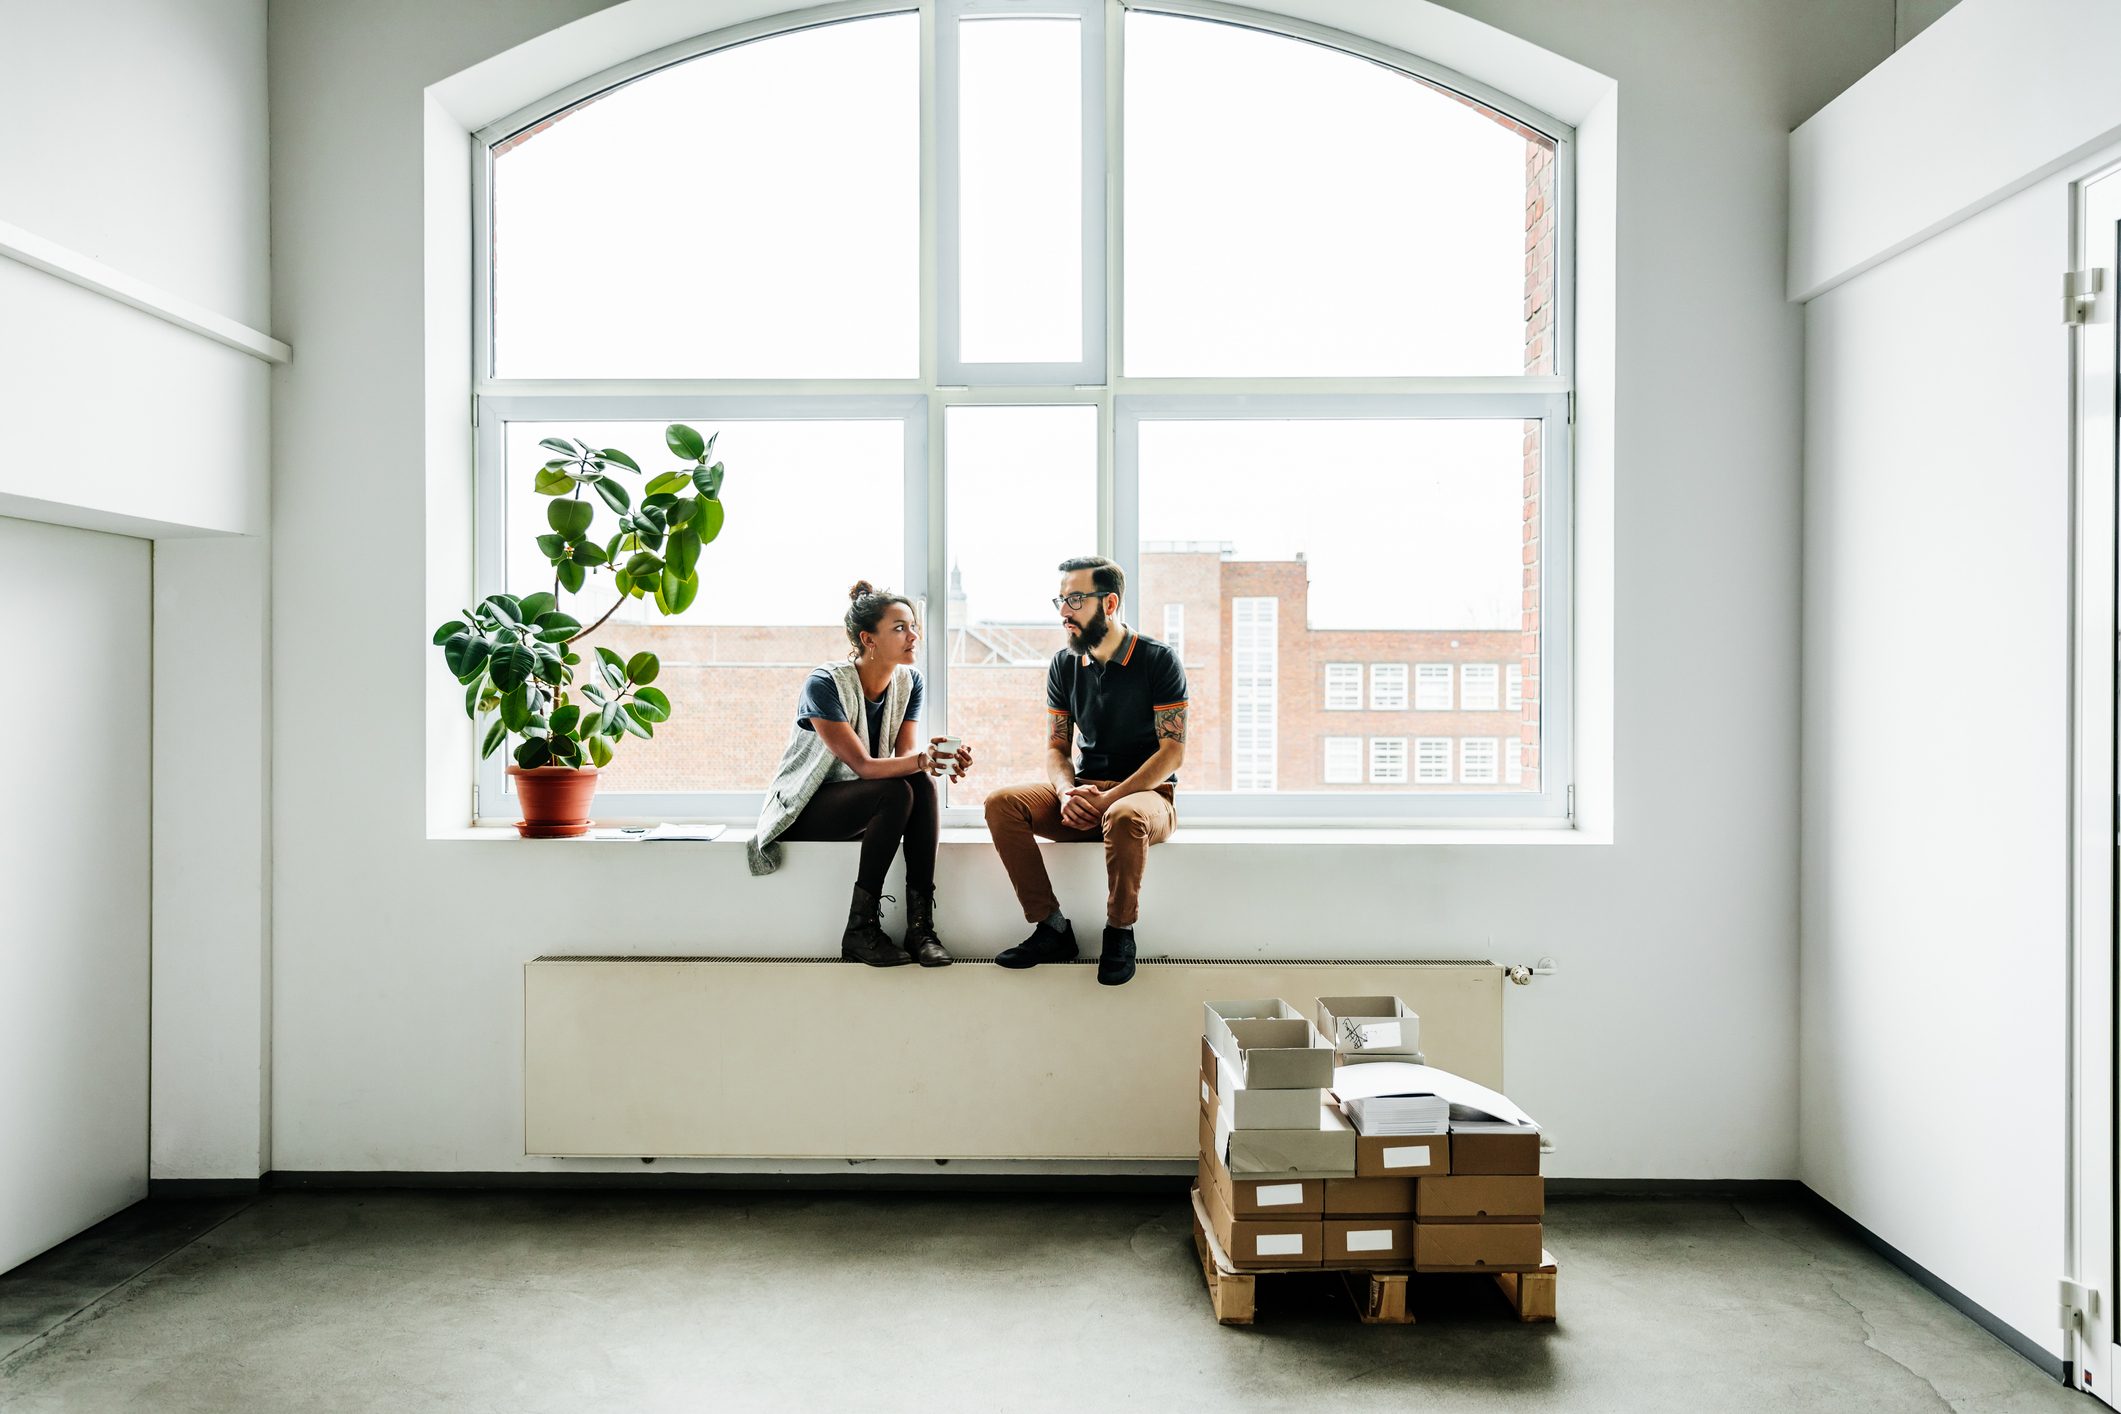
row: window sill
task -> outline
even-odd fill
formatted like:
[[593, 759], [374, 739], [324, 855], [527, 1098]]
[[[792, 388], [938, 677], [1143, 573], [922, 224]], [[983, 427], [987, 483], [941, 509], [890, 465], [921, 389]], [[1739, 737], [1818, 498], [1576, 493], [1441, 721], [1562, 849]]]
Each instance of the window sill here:
[[[1611, 837], [1579, 828], [1516, 826], [1478, 828], [1343, 826], [1226, 826], [1180, 827], [1160, 848], [1222, 847], [1227, 848], [1290, 847], [1590, 846], [1611, 843]], [[642, 844], [647, 842], [588, 838], [562, 841], [523, 841], [511, 822], [428, 831], [429, 841], [470, 841], [581, 846]], [[721, 849], [749, 844], [754, 831], [733, 825], [713, 841], [655, 841], [657, 852], [687, 849]], [[992, 847], [988, 831], [983, 826], [944, 827], [939, 840], [943, 848]]]

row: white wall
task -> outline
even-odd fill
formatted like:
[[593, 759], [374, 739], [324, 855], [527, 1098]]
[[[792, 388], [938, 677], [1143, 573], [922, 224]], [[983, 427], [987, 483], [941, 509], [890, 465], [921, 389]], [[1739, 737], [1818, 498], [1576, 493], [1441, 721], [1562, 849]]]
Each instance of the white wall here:
[[[113, 1116], [138, 1108], [122, 1173], [133, 1197], [153, 1177], [254, 1177], [262, 1172], [265, 1107], [265, 616], [269, 373], [257, 359], [23, 264], [0, 258], [0, 407], [13, 444], [63, 449], [63, 454], [10, 456], [0, 468], [0, 516], [158, 538], [162, 546], [77, 533], [64, 544], [125, 544], [138, 577], [68, 570], [68, 601], [132, 626], [124, 670], [86, 709], [117, 712], [139, 738], [141, 778], [126, 795], [140, 827], [139, 849], [116, 848], [98, 874], [85, 880], [76, 858], [92, 841], [67, 827], [40, 830], [19, 862], [33, 908], [78, 909], [83, 886], [109, 892], [97, 907], [137, 901], [141, 914], [122, 940], [155, 1012], [151, 1052], [147, 995], [16, 1074], [56, 1075], [82, 1047], [130, 1070], [107, 1102]], [[0, 82], [14, 113], [35, 115], [0, 133], [0, 221], [224, 318], [262, 329], [269, 313], [264, 0], [0, 0]], [[36, 616], [13, 595], [50, 591], [9, 562], [9, 615]], [[99, 1152], [97, 1105], [75, 1108], [84, 1155]], [[42, 999], [51, 1022], [73, 1015], [63, 992]], [[95, 729], [65, 726], [62, 744], [95, 742]], [[157, 1121], [150, 1161], [149, 1066]], [[154, 893], [146, 845], [152, 808]], [[150, 707], [155, 747], [149, 791]], [[49, 759], [79, 764], [71, 749]]]
[[[1793, 240], [1791, 289], [1826, 288], [1806, 306], [1800, 1174], [1815, 1191], [2058, 1357], [2054, 1282], [2065, 1270], [2069, 942], [2070, 366], [2058, 295], [2070, 258], [2070, 168], [2044, 177], [2104, 121], [2121, 122], [2121, 100], [2102, 94], [2111, 120], [2035, 91], [2060, 86], [2040, 61], [2057, 38], [2115, 22], [2105, 4], [1968, 0], [1796, 134], [1795, 226], [1839, 233], [1829, 242]], [[1907, 164], [1906, 154], [1957, 130], [1970, 101], [1999, 119], [1967, 163]], [[2002, 1143], [1968, 1143], [1968, 1114], [1996, 1116]], [[1934, 212], [1975, 211], [1908, 246]], [[1879, 203], [1878, 181], [1906, 198], [1896, 210]]]
[[150, 545], [135, 539], [0, 518], [0, 563], [5, 565], [18, 724], [35, 717], [0, 777], [0, 1058], [0, 1155], [0, 1272], [145, 1196], [147, 1172]]
[[[1799, 314], [1782, 300], [1786, 131], [1892, 47], [1892, 4], [1694, 3], [1683, 0], [1497, 0], [1463, 8], [1618, 82], [1557, 63], [1618, 138], [1602, 165], [1620, 184], [1584, 200], [1619, 218], [1600, 295], [1619, 362], [1584, 374], [1605, 391], [1604, 513], [1578, 563], [1602, 567], [1607, 693], [1610, 845], [1172, 846], [1154, 855], [1141, 930], [1146, 945], [1179, 953], [1318, 949], [1380, 956], [1556, 954], [1564, 971], [1514, 996], [1507, 1065], [1515, 1093], [1553, 1129], [1561, 1174], [1784, 1178], [1794, 1173]], [[594, 7], [572, 0], [503, 7], [275, 0], [272, 23], [275, 329], [300, 351], [275, 388], [274, 697], [316, 693], [358, 664], [362, 751], [309, 717], [275, 731], [274, 1167], [281, 1170], [510, 1170], [553, 1167], [521, 1156], [520, 964], [551, 950], [821, 952], [836, 940], [852, 855], [812, 846], [772, 880], [751, 880], [731, 845], [626, 852], [423, 838], [432, 665], [419, 529], [368, 535], [377, 507], [463, 517], [461, 402], [424, 401], [425, 293], [433, 282], [445, 325], [457, 319], [463, 256], [422, 257], [423, 181], [447, 196], [463, 147], [422, 103], [426, 87]], [[990, 851], [947, 845], [942, 865], [944, 927], [962, 949], [992, 952], [1022, 928]], [[1312, 0], [1302, 13], [1334, 23], [1479, 37], [1479, 24], [1429, 7]], [[597, 41], [572, 30], [538, 47], [556, 83]], [[1070, 898], [1094, 897], [1093, 862], [1078, 850], [1062, 872]], [[461, 343], [436, 355], [433, 377], [462, 379]], [[696, 31], [736, 13], [699, 0]], [[640, 898], [623, 925], [611, 921], [620, 896]], [[422, 445], [443, 484], [423, 481]]]

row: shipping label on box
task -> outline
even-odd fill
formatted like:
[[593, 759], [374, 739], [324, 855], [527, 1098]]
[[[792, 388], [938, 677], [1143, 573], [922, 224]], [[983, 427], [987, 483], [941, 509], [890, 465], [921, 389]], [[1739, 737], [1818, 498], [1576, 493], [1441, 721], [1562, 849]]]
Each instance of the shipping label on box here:
[[1401, 1060], [1419, 1051], [1419, 1017], [1397, 996], [1319, 997], [1316, 1023], [1334, 1049], [1345, 1054], [1382, 1053]]
[[1467, 1133], [1454, 1130], [1451, 1136], [1453, 1155], [1451, 1172], [1459, 1174], [1535, 1175], [1540, 1172], [1540, 1135], [1537, 1129], [1525, 1128], [1512, 1131]]
[[1355, 1133], [1338, 1111], [1326, 1104], [1317, 1107], [1318, 1126], [1309, 1130], [1239, 1130], [1226, 1124], [1221, 1111], [1217, 1113], [1214, 1140], [1215, 1151], [1224, 1155], [1230, 1172], [1237, 1177], [1276, 1175], [1307, 1178], [1331, 1178], [1354, 1177]]
[[1211, 1184], [1198, 1189], [1217, 1240], [1234, 1268], [1320, 1266], [1322, 1249], [1322, 1224], [1319, 1218], [1243, 1218], [1233, 1215], [1223, 1194]]
[[1487, 1222], [1523, 1222], [1544, 1216], [1544, 1181], [1536, 1176], [1485, 1175], [1455, 1176], [1428, 1178], [1417, 1180], [1414, 1211], [1419, 1220], [1464, 1223]]
[[1460, 1271], [1537, 1270], [1543, 1263], [1542, 1226], [1535, 1222], [1493, 1223], [1437, 1223], [1415, 1222], [1411, 1230], [1413, 1263], [1417, 1271]]
[[1447, 1135], [1396, 1136], [1357, 1135], [1357, 1176], [1413, 1178], [1444, 1175], [1452, 1172], [1451, 1146]]
[[1323, 1182], [1323, 1212], [1329, 1217], [1337, 1215], [1385, 1215], [1409, 1216], [1413, 1213], [1415, 1181], [1411, 1178], [1359, 1177], [1348, 1179], [1328, 1179]]
[[1218, 1054], [1232, 1066], [1237, 1086], [1249, 1089], [1324, 1089], [1333, 1085], [1333, 1053], [1313, 1026], [1301, 1018], [1233, 1020], [1225, 1024], [1226, 1043], [1218, 1042]]
[[1348, 1219], [1326, 1218], [1322, 1225], [1322, 1260], [1325, 1265], [1364, 1267], [1376, 1269], [1404, 1268], [1412, 1263], [1411, 1222], [1404, 1219], [1394, 1220], [1372, 1216]]

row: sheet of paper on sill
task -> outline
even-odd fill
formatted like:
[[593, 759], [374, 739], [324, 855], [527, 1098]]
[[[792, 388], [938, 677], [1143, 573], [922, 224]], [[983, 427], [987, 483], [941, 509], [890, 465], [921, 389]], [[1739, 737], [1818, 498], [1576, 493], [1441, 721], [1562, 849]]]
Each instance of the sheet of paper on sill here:
[[1341, 1100], [1366, 1099], [1397, 1095], [1438, 1095], [1449, 1102], [1453, 1129], [1468, 1129], [1472, 1126], [1507, 1128], [1537, 1128], [1537, 1122], [1502, 1094], [1451, 1072], [1423, 1064], [1376, 1061], [1337, 1068], [1332, 1091]]
[[711, 841], [720, 837], [728, 828], [721, 824], [695, 824], [681, 825], [665, 822], [652, 827], [636, 827], [592, 829], [585, 838], [601, 841], [626, 842], [668, 840]]

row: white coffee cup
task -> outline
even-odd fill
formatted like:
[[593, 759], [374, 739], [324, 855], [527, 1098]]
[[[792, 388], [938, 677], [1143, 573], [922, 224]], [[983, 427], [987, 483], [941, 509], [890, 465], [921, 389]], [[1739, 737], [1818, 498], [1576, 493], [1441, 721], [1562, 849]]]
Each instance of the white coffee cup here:
[[932, 742], [930, 748], [931, 758], [939, 764], [955, 764], [961, 745], [961, 739], [954, 737], [944, 737]]

